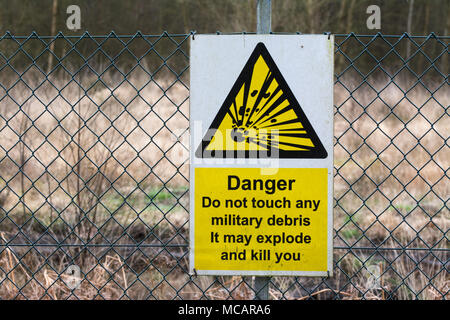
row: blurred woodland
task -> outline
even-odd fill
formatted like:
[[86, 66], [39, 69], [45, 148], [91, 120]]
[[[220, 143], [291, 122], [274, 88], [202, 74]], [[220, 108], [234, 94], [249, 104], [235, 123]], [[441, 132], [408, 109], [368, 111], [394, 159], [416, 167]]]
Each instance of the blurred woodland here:
[[[170, 34], [184, 34], [194, 31], [201, 33], [256, 32], [256, 0], [100, 0], [0, 0], [0, 35], [6, 35], [0, 43], [0, 49], [6, 60], [14, 69], [24, 70], [32, 63], [30, 56], [42, 70], [50, 71], [59, 60], [80, 68], [88, 58], [90, 66], [118, 61], [132, 67], [137, 57], [151, 68], [157, 68], [161, 60], [149, 57], [149, 48], [163, 59], [170, 57], [173, 68], [178, 68], [177, 75], [184, 68], [188, 51], [188, 41], [182, 45], [169, 41], [152, 42], [158, 38], [131, 39], [126, 37], [127, 47], [135, 55], [130, 57], [124, 48], [124, 44], [111, 37], [111, 31], [118, 35], [135, 35], [138, 30], [147, 35], [161, 35], [165, 30]], [[450, 29], [450, 0], [272, 0], [272, 32], [286, 32], [347, 34], [352, 32], [367, 35], [379, 33], [386, 35], [400, 35], [406, 32], [412, 35], [428, 35], [447, 36]], [[334, 62], [338, 71], [342, 69], [356, 57], [357, 67], [363, 73], [370, 72], [381, 61], [397, 69], [409, 58], [408, 65], [414, 73], [421, 75], [432, 64], [440, 70], [433, 71], [440, 81], [443, 74], [448, 74], [448, 55], [446, 51], [448, 41], [427, 41], [424, 37], [410, 40], [406, 37], [400, 41], [396, 38], [365, 38], [344, 40], [341, 36], [337, 51], [344, 53]], [[81, 13], [81, 29], [74, 31], [67, 28], [66, 21], [70, 15], [66, 12], [68, 5], [79, 5]], [[366, 13], [368, 6], [376, 4], [381, 8], [381, 29], [368, 29], [366, 23], [370, 13]], [[63, 38], [52, 39], [59, 31], [65, 36], [83, 35], [86, 30], [90, 35], [107, 36], [94, 42], [87, 36], [80, 39], [72, 38], [70, 42]], [[8, 31], [15, 36], [23, 36], [19, 42], [9, 39]], [[27, 40], [33, 31], [47, 38], [39, 39], [33, 37]], [[101, 53], [96, 52], [100, 45], [102, 49]], [[19, 47], [28, 54], [20, 52]], [[368, 42], [371, 46], [366, 50]]]
[[[170, 33], [186, 33], [195, 29], [198, 33], [256, 31], [256, 0], [94, 0], [0, 0], [1, 5], [0, 20], [0, 30], [2, 34], [8, 30], [17, 35], [25, 35], [35, 31], [41, 35], [49, 35], [61, 30], [64, 34], [82, 34], [86, 29], [91, 33], [102, 34], [108, 33], [112, 30], [120, 34], [134, 34], [138, 29], [146, 34], [159, 34], [166, 30]], [[370, 34], [380, 31], [384, 34], [396, 34], [407, 32], [416, 35], [424, 35], [433, 32], [439, 35], [448, 35], [450, 23], [450, 0], [272, 0], [272, 31], [277, 32], [291, 32], [314, 33], [331, 32], [336, 34], [352, 32]], [[80, 6], [82, 18], [81, 31], [71, 31], [66, 28], [65, 22], [67, 18], [66, 7], [74, 4]], [[369, 5], [378, 5], [381, 9], [381, 30], [369, 30], [366, 26], [366, 21], [369, 15], [365, 11]]]

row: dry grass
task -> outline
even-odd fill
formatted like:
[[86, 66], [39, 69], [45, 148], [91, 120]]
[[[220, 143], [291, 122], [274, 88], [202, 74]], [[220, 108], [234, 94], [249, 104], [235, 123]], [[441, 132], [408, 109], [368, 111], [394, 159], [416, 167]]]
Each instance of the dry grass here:
[[[190, 298], [235, 299], [252, 299], [251, 278], [231, 277], [191, 277], [186, 274], [187, 262], [188, 179], [188, 89], [169, 78], [148, 84], [146, 74], [134, 74], [117, 87], [123, 79], [110, 72], [101, 78], [108, 87], [97, 82], [98, 78], [86, 74], [77, 79], [88, 90], [84, 91], [69, 78], [50, 76], [53, 85], [31, 70], [24, 79], [33, 91], [19, 81], [0, 101], [0, 229], [3, 245], [0, 254], [0, 297], [7, 299], [148, 299]], [[450, 162], [448, 114], [450, 92], [443, 87], [432, 95], [419, 85], [405, 95], [385, 78], [373, 83], [378, 93], [364, 85], [351, 94], [339, 84], [335, 88], [335, 105], [339, 107], [335, 119], [335, 152], [335, 211], [336, 247], [371, 247], [376, 245], [386, 249], [374, 254], [373, 250], [356, 250], [335, 249], [335, 277], [326, 280], [314, 279], [274, 278], [270, 293], [272, 298], [305, 299], [311, 291], [313, 298], [323, 299], [333, 297], [332, 291], [324, 286], [324, 280], [345, 299], [409, 299], [418, 296], [424, 299], [441, 299], [443, 294], [448, 298], [450, 279], [443, 266], [448, 257], [448, 233], [450, 216], [447, 204], [450, 186], [446, 172]], [[63, 283], [66, 267], [77, 263], [85, 275], [78, 289], [72, 291]], [[368, 287], [369, 270], [372, 265], [382, 270], [377, 289]], [[447, 251], [391, 250], [400, 246], [412, 249], [432, 247]], [[340, 80], [349, 88], [355, 88], [353, 79]], [[160, 240], [175, 246], [159, 248]], [[57, 248], [44, 244], [68, 244]], [[145, 244], [137, 249], [129, 243]], [[29, 242], [38, 244], [30, 250]]]

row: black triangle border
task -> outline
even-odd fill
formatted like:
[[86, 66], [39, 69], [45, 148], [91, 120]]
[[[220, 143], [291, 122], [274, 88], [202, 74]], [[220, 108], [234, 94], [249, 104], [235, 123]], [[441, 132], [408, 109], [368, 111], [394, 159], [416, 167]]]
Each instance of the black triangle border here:
[[[309, 151], [278, 150], [278, 158], [300, 159], [301, 158], [306, 159], [311, 158], [322, 159], [327, 158], [328, 154], [322, 144], [320, 140], [301, 107], [278, 68], [263, 42], [259, 42], [252, 53], [223, 103], [207, 132], [208, 136], [205, 136], [195, 152], [196, 158], [264, 158], [259, 156], [261, 151], [241, 150], [232, 151], [228, 150], [224, 150], [220, 153], [227, 156], [215, 156], [215, 152], [205, 151], [220, 124], [227, 113], [229, 107], [233, 102], [235, 97], [241, 88], [243, 82], [250, 77], [253, 70], [253, 66], [261, 54], [269, 68], [274, 74], [274, 76], [292, 106], [294, 111], [306, 130], [315, 147]], [[266, 158], [270, 158], [270, 154], [267, 154]]]

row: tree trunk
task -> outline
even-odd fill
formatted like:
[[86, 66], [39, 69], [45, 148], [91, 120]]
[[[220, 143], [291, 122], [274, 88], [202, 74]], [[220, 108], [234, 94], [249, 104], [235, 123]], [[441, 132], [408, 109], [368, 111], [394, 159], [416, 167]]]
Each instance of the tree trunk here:
[[[448, 68], [449, 68], [448, 64], [449, 60], [449, 56], [448, 54], [444, 54], [442, 57], [442, 71], [441, 71], [444, 75], [448, 75]], [[448, 18], [450, 14], [450, 3], [447, 2], [447, 21], [444, 32], [444, 35], [447, 36], [449, 35], [450, 27], [450, 19], [448, 19]]]
[[[425, 11], [423, 27], [423, 34], [424, 36], [428, 34], [429, 33], [429, 29], [430, 11], [430, 2], [428, 1], [426, 1], [425, 6]], [[428, 64], [423, 54], [420, 54], [420, 64], [418, 67], [419, 72], [423, 72]], [[423, 49], [423, 45], [422, 47], [422, 51], [425, 53], [426, 53]]]
[[[407, 19], [407, 33], [410, 35], [412, 35], [412, 21], [414, 6], [414, 0], [409, 0], [408, 21]], [[411, 42], [412, 41], [408, 40], [407, 45], [406, 51], [407, 49], [406, 55], [406, 57], [408, 60], [411, 54]]]
[[[343, 22], [345, 13], [346, 4], [347, 0], [341, 0], [341, 3], [338, 15], [338, 22], [341, 23]], [[337, 31], [340, 32], [345, 33], [345, 30], [341, 30]]]
[[[51, 31], [52, 36], [56, 34], [57, 21], [58, 1], [59, 0], [53, 0], [52, 11]], [[50, 50], [48, 58], [48, 69], [47, 74], [51, 71], [53, 64], [53, 57], [55, 45], [55, 41], [52, 41], [50, 45]]]
[[427, 35], [425, 34], [429, 33], [429, 27], [430, 9], [430, 2], [428, 1], [426, 1], [425, 6], [425, 11], [424, 24], [423, 35]]
[[[345, 11], [347, 0], [342, 0], [341, 3], [338, 16], [338, 23], [343, 26], [344, 17], [345, 15]], [[343, 55], [340, 53], [338, 53], [336, 64], [336, 67], [339, 68], [343, 63]], [[344, 29], [339, 29], [338, 33], [345, 33], [346, 31], [344, 26]]]
[[316, 26], [315, 19], [315, 9], [314, 11], [315, 1], [313, 0], [308, 0], [306, 4], [307, 6], [307, 11], [310, 28], [310, 33], [315, 33], [316, 31], [315, 24]]
[[355, 5], [356, 0], [351, 0], [348, 12], [347, 19], [347, 28], [346, 33], [351, 33], [352, 31], [352, 25], [353, 19], [352, 21], [353, 15], [352, 17], [354, 7]]

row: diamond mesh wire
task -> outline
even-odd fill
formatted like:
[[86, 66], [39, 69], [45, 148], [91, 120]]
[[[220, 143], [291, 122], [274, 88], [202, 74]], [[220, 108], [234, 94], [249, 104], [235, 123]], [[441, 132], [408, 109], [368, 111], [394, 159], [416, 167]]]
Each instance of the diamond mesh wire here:
[[[38, 35], [16, 36], [8, 32], [0, 38], [0, 299], [254, 299], [256, 294], [253, 277], [197, 277], [189, 275], [187, 270], [188, 248], [189, 192], [188, 188], [189, 78], [188, 34], [135, 35], [96, 35], [68, 36], [60, 33], [52, 38]], [[450, 278], [448, 271], [449, 241], [449, 142], [448, 38], [431, 34], [423, 37], [349, 34], [335, 36], [335, 114], [334, 275], [326, 278], [273, 277], [269, 280], [270, 299], [446, 299], [449, 295]], [[70, 265], [79, 267], [81, 282], [71, 285], [75, 278]]]

